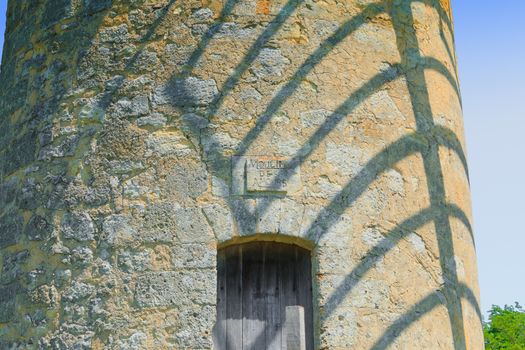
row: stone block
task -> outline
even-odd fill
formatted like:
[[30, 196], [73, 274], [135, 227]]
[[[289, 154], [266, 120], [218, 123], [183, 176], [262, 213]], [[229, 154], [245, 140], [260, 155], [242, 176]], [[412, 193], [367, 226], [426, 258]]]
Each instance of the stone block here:
[[4, 248], [16, 244], [21, 236], [23, 231], [23, 217], [13, 210], [6, 213], [0, 217], [0, 248]]
[[90, 241], [94, 239], [95, 231], [95, 226], [91, 218], [88, 213], [84, 212], [67, 212], [64, 216], [62, 221], [61, 228], [62, 236], [67, 239], [73, 239], [79, 241]]
[[197, 22], [206, 22], [211, 19], [213, 18], [213, 12], [211, 9], [207, 8], [201, 8], [193, 13], [191, 16], [192, 20], [196, 21]]
[[327, 119], [331, 117], [334, 119], [341, 119], [342, 115], [334, 114], [334, 112], [323, 109], [313, 110], [302, 112], [300, 114], [301, 125], [306, 128], [314, 127], [318, 127], [324, 123]]
[[205, 215], [218, 241], [221, 242], [227, 241], [233, 237], [233, 222], [231, 212], [228, 208], [218, 204], [210, 204], [204, 206], [203, 209]]
[[53, 0], [51, 1], [47, 1], [44, 10], [41, 22], [41, 27], [46, 28], [60, 21], [72, 16], [74, 14], [73, 9], [73, 0]]
[[321, 326], [321, 339], [320, 337], [321, 347], [334, 347], [340, 349], [346, 349], [355, 348], [355, 341], [358, 330], [358, 325], [355, 311], [349, 308], [338, 308], [332, 312], [331, 311], [330, 317], [324, 320]]
[[205, 216], [200, 208], [196, 207], [177, 207], [175, 210], [175, 232], [177, 237], [180, 242], [185, 243], [206, 242], [210, 242], [212, 238], [211, 231]]
[[205, 152], [205, 156], [209, 159], [214, 162], [214, 169], [220, 169], [226, 175], [227, 163], [227, 159], [224, 155], [232, 152], [239, 146], [240, 140], [232, 136], [228, 133], [208, 129], [202, 131], [201, 138], [201, 142]]
[[145, 167], [143, 163], [139, 161], [125, 160], [113, 160], [109, 162], [110, 168], [110, 172], [113, 174], [129, 174], [134, 172], [138, 172], [144, 169], [145, 169]]
[[2, 272], [0, 275], [0, 283], [4, 284], [8, 284], [15, 281], [22, 276], [23, 272], [22, 265], [26, 262], [29, 257], [29, 253], [28, 249], [23, 251], [19, 252], [5, 256], [3, 264]]
[[19, 182], [17, 177], [12, 177], [0, 184], [0, 205], [2, 212], [7, 205], [15, 200], [17, 193], [18, 184]]
[[137, 125], [141, 127], [149, 127], [157, 129], [165, 126], [167, 122], [167, 118], [163, 115], [159, 113], [153, 113], [151, 114], [137, 119]]
[[22, 185], [18, 195], [17, 202], [20, 209], [30, 210], [34, 210], [43, 204], [44, 197], [43, 196], [44, 189], [43, 188], [44, 186], [36, 180], [32, 178], [26, 178], [22, 183]]
[[107, 9], [111, 7], [112, 3], [112, 0], [83, 0], [84, 6], [84, 7], [87, 11], [88, 14], [93, 14]]
[[183, 201], [186, 198], [190, 198], [195, 199], [202, 195], [208, 188], [208, 173], [204, 164], [191, 161], [180, 160], [171, 167], [166, 178], [166, 186], [168, 190]]
[[76, 150], [80, 137], [79, 135], [69, 135], [58, 141], [53, 144], [46, 146], [40, 150], [38, 157], [39, 160], [50, 160], [54, 158], [60, 158], [68, 156], [73, 156]]
[[15, 284], [11, 284], [6, 286], [0, 286], [0, 323], [6, 323], [12, 320], [15, 315], [16, 305], [16, 297], [19, 289], [19, 285]]
[[70, 262], [77, 266], [81, 268], [88, 265], [92, 263], [94, 259], [93, 254], [94, 256], [93, 252], [90, 248], [84, 247], [77, 247], [73, 249], [72, 250], [70, 256]]
[[173, 334], [175, 346], [179, 349], [213, 349], [213, 344], [210, 335], [212, 331], [216, 316], [215, 306], [209, 305], [191, 305], [183, 308], [179, 311], [179, 315]]
[[137, 117], [149, 114], [150, 110], [148, 97], [143, 95], [139, 95], [130, 100], [126, 98], [119, 100], [115, 105], [115, 114], [120, 117]]
[[260, 52], [251, 70], [254, 75], [259, 78], [273, 78], [282, 76], [284, 70], [290, 63], [289, 59], [282, 55], [281, 50], [276, 48], [263, 48]]
[[21, 168], [36, 160], [36, 152], [38, 144], [38, 135], [36, 131], [29, 131], [19, 138], [13, 141], [10, 146], [9, 152], [7, 156], [7, 161], [4, 165], [4, 174], [9, 174], [16, 170]]
[[221, 178], [214, 176], [212, 178], [212, 192], [214, 196], [219, 197], [229, 197], [230, 192], [229, 190], [229, 186], [226, 181]]
[[256, 29], [252, 27], [244, 27], [237, 23], [226, 22], [220, 24], [215, 27], [211, 28], [211, 31], [216, 32], [215, 37], [218, 38], [229, 38], [237, 40], [246, 40], [254, 37], [257, 33]]
[[87, 298], [95, 293], [96, 287], [93, 285], [78, 281], [74, 281], [70, 287], [65, 290], [62, 296], [62, 299], [68, 302], [74, 303]]
[[151, 258], [149, 250], [137, 251], [124, 250], [120, 252], [119, 251], [117, 261], [118, 265], [121, 270], [127, 272], [141, 272], [145, 271], [149, 269], [151, 264]]
[[182, 123], [181, 127], [183, 131], [187, 134], [191, 135], [193, 139], [194, 144], [199, 144], [202, 132], [209, 124], [209, 120], [206, 118], [199, 115], [195, 113], [187, 113], [181, 116]]
[[104, 120], [106, 113], [106, 108], [105, 103], [101, 97], [98, 98], [82, 99], [82, 104], [78, 115], [80, 119], [87, 120], [101, 121]]
[[362, 168], [367, 158], [367, 152], [361, 147], [354, 145], [347, 144], [345, 145], [339, 145], [328, 141], [326, 151], [326, 161], [332, 165], [336, 171], [347, 178], [350, 176], [355, 176]]
[[175, 240], [176, 222], [175, 212], [176, 208], [174, 204], [160, 202], [162, 203], [153, 203], [147, 206], [144, 215], [142, 226], [140, 232], [141, 239], [147, 242], [172, 242]]
[[206, 304], [210, 305], [215, 303], [215, 288], [210, 289], [209, 286], [215, 284], [216, 274], [214, 270], [186, 270], [182, 272], [167, 271], [163, 272], [152, 272], [146, 273], [138, 277], [135, 292], [135, 301], [138, 307], [144, 308], [155, 307], [169, 307], [186, 306], [194, 304]]
[[160, 86], [155, 89], [153, 97], [154, 102], [159, 105], [168, 104], [178, 107], [192, 107], [205, 106], [211, 103], [215, 98], [218, 93], [216, 82], [213, 80], [204, 80], [193, 77], [182, 79], [176, 79], [165, 85]]
[[138, 73], [151, 72], [155, 70], [160, 70], [161, 68], [157, 54], [153, 51], [147, 50], [142, 50], [137, 56], [133, 56], [131, 60], [128, 61], [129, 69], [133, 71], [134, 73]]
[[49, 307], [57, 305], [60, 296], [58, 291], [55, 286], [49, 285], [43, 285], [33, 290], [29, 294], [29, 300], [34, 304], [41, 304]]
[[126, 24], [122, 24], [117, 26], [104, 29], [100, 33], [100, 41], [104, 43], [116, 43], [121, 44], [127, 42], [129, 38], [128, 28]]
[[157, 272], [153, 273], [149, 273], [139, 276], [137, 280], [137, 284], [135, 292], [135, 302], [140, 307], [164, 307], [177, 305], [177, 301], [182, 296], [178, 294], [179, 289], [179, 282], [177, 278], [177, 274], [173, 272]]
[[109, 245], [114, 246], [118, 246], [126, 242], [132, 241], [138, 238], [137, 232], [132, 225], [128, 216], [124, 215], [115, 214], [105, 218], [102, 226], [102, 230], [103, 234], [102, 237]]
[[178, 133], [166, 133], [164, 134], [151, 134], [145, 141], [146, 149], [145, 156], [148, 157], [154, 156], [161, 157], [171, 156], [184, 157], [191, 153], [191, 151], [185, 143], [186, 140]]
[[256, 204], [255, 200], [251, 199], [237, 199], [231, 201], [231, 205], [235, 228], [238, 235], [244, 236], [254, 234], [256, 233], [257, 224], [256, 215]]
[[172, 248], [173, 256], [173, 267], [176, 269], [191, 269], [195, 268], [204, 269], [206, 268], [211, 269], [215, 268], [216, 264], [216, 247], [205, 244], [177, 244]]
[[146, 334], [142, 332], [138, 331], [139, 332], [135, 332], [127, 339], [119, 341], [118, 349], [125, 350], [138, 350], [145, 349], [147, 346], [147, 342], [148, 338]]
[[257, 227], [256, 229], [257, 233], [278, 233], [280, 225], [282, 210], [282, 199], [271, 198], [257, 198], [256, 201]]
[[282, 202], [280, 223], [278, 231], [283, 234], [295, 236], [298, 236], [300, 233], [301, 226], [305, 209], [303, 204], [292, 199], [283, 199]]

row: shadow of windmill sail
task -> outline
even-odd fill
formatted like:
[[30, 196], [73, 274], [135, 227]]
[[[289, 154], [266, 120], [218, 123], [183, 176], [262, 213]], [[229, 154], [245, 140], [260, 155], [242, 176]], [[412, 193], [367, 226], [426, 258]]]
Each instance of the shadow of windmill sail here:
[[[3, 87], [2, 118], [2, 189], [0, 309], [9, 311], [0, 320], [1, 344], [35, 344], [68, 348], [81, 346], [102, 347], [253, 349], [403, 348], [478, 349], [483, 347], [466, 161], [450, 6], [447, 1], [394, 1], [330, 3], [293, 0], [226, 0], [201, 3], [169, 1], [164, 3], [103, 1], [17, 4], [11, 2], [2, 74], [17, 83], [12, 90]], [[31, 315], [32, 327], [23, 322], [23, 315]]]

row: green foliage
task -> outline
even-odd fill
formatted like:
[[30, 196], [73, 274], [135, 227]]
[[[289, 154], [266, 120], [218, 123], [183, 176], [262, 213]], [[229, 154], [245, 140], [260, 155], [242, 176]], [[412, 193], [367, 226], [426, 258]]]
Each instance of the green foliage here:
[[493, 306], [489, 313], [489, 322], [484, 323], [484, 333], [486, 350], [525, 350], [525, 311], [517, 302], [514, 306], [509, 306], [507, 305], [503, 308], [493, 305]]

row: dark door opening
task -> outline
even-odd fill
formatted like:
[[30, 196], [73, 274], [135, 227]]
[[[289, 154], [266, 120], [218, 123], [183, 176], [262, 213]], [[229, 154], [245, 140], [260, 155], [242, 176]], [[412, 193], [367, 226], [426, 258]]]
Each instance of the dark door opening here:
[[305, 349], [313, 350], [313, 317], [312, 302], [311, 257], [310, 251], [295, 245], [270, 242], [256, 242], [232, 246], [219, 250], [218, 256], [217, 323], [214, 332], [215, 349], [220, 350], [280, 350], [287, 349], [287, 341], [290, 341], [289, 328], [289, 324], [286, 319], [286, 308], [292, 306], [301, 306], [304, 310], [303, 328]]

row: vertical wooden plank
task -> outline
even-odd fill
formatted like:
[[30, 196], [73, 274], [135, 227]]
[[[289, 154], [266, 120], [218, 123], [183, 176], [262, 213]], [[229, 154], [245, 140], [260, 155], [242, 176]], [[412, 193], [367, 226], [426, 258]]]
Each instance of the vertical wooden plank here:
[[[295, 254], [293, 246], [282, 248], [280, 261], [281, 265], [280, 271], [282, 276], [281, 279], [282, 284], [281, 305], [281, 321], [284, 325], [285, 320], [286, 307], [297, 305], [297, 297], [295, 279]], [[283, 332], [281, 340], [281, 345], [282, 349], [286, 349], [286, 338]]]
[[266, 284], [267, 265], [266, 247], [269, 243], [263, 242], [256, 247], [258, 251], [256, 255], [259, 259], [258, 266], [256, 270], [257, 278], [256, 292], [254, 297], [255, 309], [254, 319], [258, 320], [253, 348], [255, 350], [267, 350], [265, 333], [267, 324], [267, 304], [268, 288]]
[[286, 350], [306, 350], [306, 346], [304, 308], [301, 306], [286, 306], [286, 319], [283, 334], [285, 334], [286, 340]]
[[296, 263], [299, 270], [299, 283], [300, 287], [298, 293], [298, 304], [304, 307], [306, 343], [306, 349], [310, 350], [314, 348], [313, 327], [313, 306], [312, 283], [312, 274], [311, 253], [305, 249], [299, 248], [298, 249], [299, 254], [297, 256]]
[[298, 269], [297, 262], [298, 247], [294, 245], [295, 246], [291, 246], [290, 253], [288, 259], [288, 263], [289, 275], [291, 286], [287, 294], [287, 306], [292, 306], [299, 305], [299, 278], [300, 278]]
[[242, 294], [243, 290], [242, 281], [242, 257], [243, 255], [242, 246], [235, 246], [230, 248], [225, 249], [226, 257], [226, 269], [227, 273], [226, 277], [227, 289], [227, 304], [226, 309], [227, 325], [226, 336], [227, 350], [243, 350], [242, 341]]
[[297, 246], [266, 242], [245, 244], [228, 248], [223, 251], [223, 255], [218, 257], [218, 286], [217, 325], [220, 325], [222, 319], [226, 319], [226, 330], [222, 339], [219, 326], [214, 334], [217, 349], [240, 350], [287, 349], [287, 339], [284, 332], [284, 326], [287, 306], [304, 306], [304, 347], [309, 350], [313, 350], [313, 306], [311, 284], [311, 259], [310, 252]]
[[265, 283], [267, 292], [266, 299], [266, 325], [265, 329], [266, 347], [269, 350], [281, 350], [281, 334], [282, 326], [279, 295], [280, 291], [279, 284], [279, 258], [281, 247], [281, 245], [266, 243], [263, 250], [266, 257], [266, 276], [265, 274], [266, 283]]
[[226, 314], [227, 298], [227, 289], [226, 276], [227, 276], [225, 252], [223, 250], [218, 252], [217, 257], [217, 318], [215, 326], [213, 330], [213, 341], [215, 350], [227, 350], [226, 342], [227, 318]]
[[251, 278], [253, 277], [252, 266], [253, 268], [251, 261], [253, 257], [253, 244], [244, 245], [242, 266], [243, 265], [242, 283], [243, 285], [243, 292], [242, 299], [238, 301], [242, 303], [243, 312], [242, 317], [242, 334], [241, 334], [243, 349], [249, 349], [251, 344], [252, 331], [252, 325], [251, 314], [253, 310], [251, 301], [252, 297], [252, 292], [253, 282]]
[[253, 350], [265, 350], [265, 339], [264, 335], [265, 321], [265, 292], [263, 284], [263, 268], [262, 243], [254, 243], [246, 245], [243, 260], [243, 297], [242, 301], [243, 307], [243, 348]]
[[[287, 274], [285, 270], [285, 253], [286, 255], [285, 249], [279, 249], [278, 261], [279, 277], [278, 283], [279, 289], [279, 299], [280, 315], [281, 319], [280, 321], [283, 325], [285, 321], [285, 313], [282, 312], [286, 309], [285, 301], [285, 290], [286, 286], [285, 281]], [[285, 350], [286, 343], [281, 330], [281, 341], [280, 348]]]

